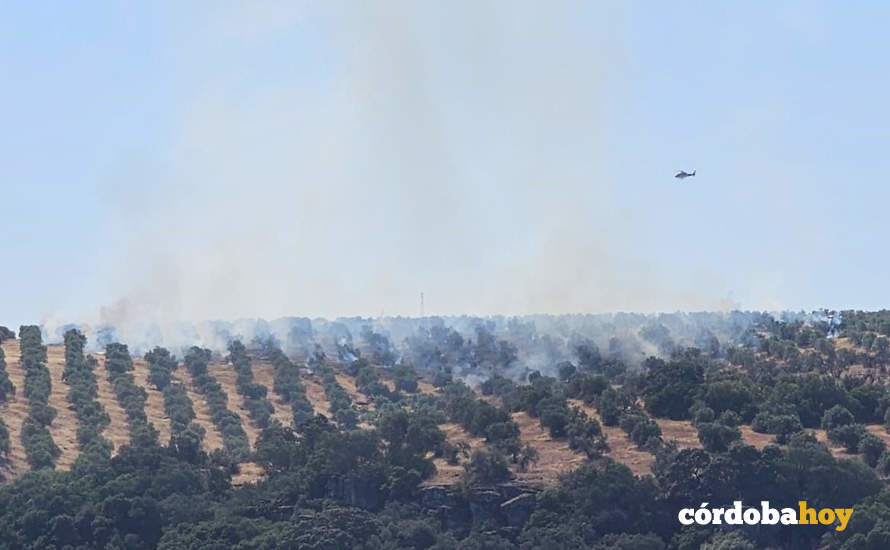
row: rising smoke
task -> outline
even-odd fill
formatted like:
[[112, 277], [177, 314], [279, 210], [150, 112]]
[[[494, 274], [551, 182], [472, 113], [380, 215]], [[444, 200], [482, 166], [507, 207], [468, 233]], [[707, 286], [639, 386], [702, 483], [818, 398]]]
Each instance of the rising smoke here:
[[609, 160], [610, 148], [602, 113], [621, 90], [612, 77], [624, 53], [597, 12], [581, 6], [542, 6], [530, 3], [467, 2], [463, 5], [397, 2], [356, 5], [311, 3], [300, 6], [255, 4], [211, 14], [175, 13], [172, 37], [182, 95], [168, 142], [120, 174], [133, 182], [109, 192], [111, 221], [104, 263], [96, 269], [111, 278], [102, 310], [51, 315], [43, 322], [76, 320], [116, 326], [119, 333], [143, 333], [146, 322], [172, 335], [178, 322], [255, 317], [416, 314], [419, 291], [426, 290], [428, 310], [440, 314], [506, 314], [697, 309], [725, 309], [726, 289], [711, 276], [665, 280], [632, 243], [628, 223], [610, 207], [611, 190], [623, 183]]

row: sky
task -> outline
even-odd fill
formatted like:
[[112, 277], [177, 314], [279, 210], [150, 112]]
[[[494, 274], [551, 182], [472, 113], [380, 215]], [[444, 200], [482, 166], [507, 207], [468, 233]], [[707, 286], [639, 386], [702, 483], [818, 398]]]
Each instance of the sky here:
[[[886, 3], [758, 2], [392, 2], [57, 2], [9, 4], [0, 20], [0, 236], [3, 242], [0, 323], [161, 321], [276, 316], [417, 315], [422, 291], [427, 314], [498, 314], [749, 309], [884, 308], [890, 258], [886, 253], [890, 124], [890, 76], [884, 68], [890, 41], [883, 24], [890, 14]], [[698, 174], [682, 182], [672, 177], [681, 168]]]

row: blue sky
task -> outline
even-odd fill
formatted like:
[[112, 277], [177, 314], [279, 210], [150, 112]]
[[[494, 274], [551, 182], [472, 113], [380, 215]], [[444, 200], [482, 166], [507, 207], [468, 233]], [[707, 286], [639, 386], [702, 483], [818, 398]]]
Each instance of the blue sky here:
[[[583, 3], [376, 3], [96, 3], [16, 3], [0, 19], [0, 160], [3, 166], [0, 217], [5, 269], [0, 323], [295, 315], [416, 314], [421, 290], [431, 313], [504, 313], [741, 308], [884, 308], [890, 258], [885, 252], [890, 107], [885, 63], [887, 6], [880, 3], [763, 2]], [[671, 176], [677, 169], [697, 170], [697, 177], [679, 182]]]

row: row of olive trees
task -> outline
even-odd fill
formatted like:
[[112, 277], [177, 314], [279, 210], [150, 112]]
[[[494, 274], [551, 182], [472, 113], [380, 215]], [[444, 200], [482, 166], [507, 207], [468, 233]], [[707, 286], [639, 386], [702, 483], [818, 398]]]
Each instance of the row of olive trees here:
[[[6, 402], [10, 395], [15, 395], [16, 388], [9, 379], [6, 369], [5, 356], [2, 348], [0, 348], [0, 403]], [[1, 416], [0, 418], [0, 467], [6, 462], [8, 455], [11, 449], [9, 433], [8, 429]]]
[[237, 373], [236, 382], [237, 390], [243, 398], [250, 417], [259, 428], [266, 428], [269, 424], [275, 408], [267, 398], [268, 390], [265, 386], [254, 381], [250, 358], [248, 357], [245, 346], [237, 340], [230, 343], [228, 347], [229, 353], [228, 360], [233, 366]]
[[143, 356], [149, 365], [149, 382], [162, 392], [165, 412], [171, 422], [171, 437], [168, 447], [178, 457], [192, 464], [203, 464], [207, 457], [203, 450], [204, 428], [194, 421], [196, 417], [194, 406], [185, 386], [181, 383], [172, 381], [172, 372], [178, 368], [177, 360], [166, 348], [156, 347]]
[[318, 345], [309, 362], [310, 368], [322, 378], [325, 395], [330, 405], [330, 410], [334, 420], [341, 429], [354, 429], [358, 422], [358, 413], [354, 408], [350, 395], [337, 381], [334, 370], [327, 363], [327, 357]]
[[73, 407], [79, 422], [77, 438], [82, 450], [93, 443], [105, 445], [109, 443], [100, 435], [110, 422], [110, 418], [103, 406], [97, 399], [98, 393], [98, 385], [94, 370], [98, 364], [93, 356], [85, 357], [84, 350], [87, 339], [82, 333], [75, 329], [71, 329], [64, 334], [65, 354], [65, 367], [63, 373], [63, 379], [69, 386], [67, 398]]
[[32, 469], [53, 468], [55, 460], [62, 454], [60, 448], [55, 444], [48, 428], [56, 416], [56, 410], [48, 404], [51, 388], [51, 380], [50, 373], [46, 365], [46, 349], [42, 342], [41, 329], [35, 325], [20, 326], [19, 334], [21, 339], [21, 364], [25, 372], [24, 394], [29, 400], [30, 407], [28, 416], [24, 421], [21, 434], [22, 442], [25, 449], [28, 461]]
[[209, 406], [212, 420], [221, 433], [226, 451], [233, 462], [243, 462], [249, 459], [251, 452], [249, 441], [243, 428], [240, 416], [236, 413], [228, 409], [228, 399], [227, 395], [219, 383], [208, 371], [208, 367], [211, 357], [211, 350], [192, 347], [185, 356], [185, 364], [193, 378], [195, 386], [198, 392], [204, 395]]
[[108, 378], [119, 401], [126, 413], [130, 430], [131, 442], [153, 441], [157, 442], [158, 434], [155, 428], [149, 423], [145, 410], [147, 395], [145, 388], [138, 386], [132, 374], [134, 367], [128, 348], [125, 344], [111, 343], [106, 346], [105, 359], [105, 366], [108, 373]]
[[306, 395], [305, 389], [300, 380], [298, 369], [279, 348], [267, 347], [265, 351], [266, 358], [274, 365], [274, 375], [273, 390], [286, 402], [291, 404], [294, 426], [298, 428], [314, 416], [314, 410]]

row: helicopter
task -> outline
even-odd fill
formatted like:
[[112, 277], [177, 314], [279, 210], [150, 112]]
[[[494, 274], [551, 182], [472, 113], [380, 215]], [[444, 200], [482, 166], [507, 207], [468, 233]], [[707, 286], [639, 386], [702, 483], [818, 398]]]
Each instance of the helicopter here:
[[692, 177], [696, 175], [696, 171], [694, 169], [691, 173], [681, 170], [681, 171], [677, 173], [674, 177], [682, 180], [688, 177]]

